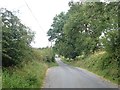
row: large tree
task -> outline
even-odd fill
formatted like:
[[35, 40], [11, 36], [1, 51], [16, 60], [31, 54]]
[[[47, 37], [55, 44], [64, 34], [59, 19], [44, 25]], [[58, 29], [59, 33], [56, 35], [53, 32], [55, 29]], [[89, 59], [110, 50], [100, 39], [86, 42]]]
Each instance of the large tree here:
[[30, 29], [21, 23], [19, 18], [10, 11], [7, 10], [2, 8], [1, 10], [0, 8], [0, 15], [2, 18], [2, 65], [5, 66], [12, 66], [17, 64], [23, 60], [21, 59], [30, 48], [30, 44], [33, 39], [34, 34], [33, 31], [32, 33]]
[[[53, 23], [50, 30], [48, 31], [48, 35], [52, 38], [53, 36], [56, 41], [55, 46], [54, 46], [56, 50], [60, 54], [65, 56], [66, 57], [70, 58], [74, 58], [78, 55], [84, 54], [87, 55], [96, 51], [102, 48], [106, 48], [104, 49], [112, 55], [118, 57], [119, 55], [119, 36], [120, 36], [118, 32], [118, 4], [120, 3], [114, 2], [109, 3], [97, 2], [86, 2], [82, 3], [76, 2], [70, 2], [69, 4], [70, 8], [66, 14], [64, 14], [65, 19], [59, 17], [61, 14], [55, 17], [53, 21]], [[61, 28], [60, 26], [59, 28], [59, 23], [63, 22], [65, 23], [60, 24]], [[52, 31], [52, 32], [50, 35], [49, 33]], [[58, 18], [56, 19], [55, 19], [56, 17]], [[57, 34], [56, 32], [57, 30]], [[60, 37], [57, 37], [58, 36]], [[101, 38], [102, 37], [104, 38]]]

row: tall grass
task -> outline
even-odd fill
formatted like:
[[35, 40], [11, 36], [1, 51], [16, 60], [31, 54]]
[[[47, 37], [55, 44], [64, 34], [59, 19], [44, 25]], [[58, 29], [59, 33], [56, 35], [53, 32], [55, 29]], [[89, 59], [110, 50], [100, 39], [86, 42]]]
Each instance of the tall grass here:
[[[49, 52], [45, 52], [47, 51], [46, 49], [42, 50], [37, 49], [33, 49], [32, 53], [29, 55], [28, 55], [24, 58], [22, 59], [25, 59], [24, 62], [22, 62], [19, 66], [6, 68], [3, 68], [2, 79], [2, 87], [5, 88], [41, 88], [42, 86], [46, 71], [48, 67], [56, 65], [53, 61], [52, 64], [50, 61], [48, 65], [48, 62], [44, 59], [46, 58], [45, 56], [48, 55], [48, 58], [49, 60], [51, 57], [50, 52]], [[49, 55], [47, 54], [48, 53], [49, 53]]]
[[113, 82], [118, 84], [118, 79], [120, 79], [120, 77], [118, 73], [118, 68], [119, 70], [118, 66], [118, 62], [113, 58], [106, 52], [102, 51], [98, 51], [100, 52], [96, 52], [95, 54], [90, 55], [86, 57], [82, 57], [80, 56], [75, 59], [77, 60], [72, 60], [72, 61], [70, 60], [66, 61], [68, 60], [63, 60], [67, 63], [78, 67], [84, 68], [101, 76], [107, 79], [108, 79]]
[[2, 80], [3, 84], [3, 88], [39, 88], [43, 85], [42, 84], [45, 74], [45, 72], [47, 68], [46, 64], [35, 61], [31, 62], [30, 62], [26, 64], [25, 64], [23, 68], [13, 68], [15, 69], [10, 68], [3, 71], [3, 82]]
[[0, 65], [0, 89], [2, 89], [2, 69]]

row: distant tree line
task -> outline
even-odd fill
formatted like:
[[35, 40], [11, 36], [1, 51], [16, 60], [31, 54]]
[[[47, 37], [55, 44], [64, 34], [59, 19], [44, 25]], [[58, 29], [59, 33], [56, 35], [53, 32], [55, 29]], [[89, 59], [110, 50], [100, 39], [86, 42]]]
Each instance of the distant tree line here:
[[120, 2], [112, 2], [108, 3], [98, 2], [86, 2], [82, 3], [78, 2], [69, 2], [69, 6], [70, 8], [67, 13], [62, 12], [54, 17], [53, 20], [51, 27], [47, 33], [49, 37], [49, 41], [54, 41], [55, 43], [54, 47], [53, 47], [55, 52], [67, 58], [71, 58], [73, 59], [77, 57], [75, 56], [82, 55], [88, 55], [102, 49], [106, 50], [109, 54], [109, 55], [117, 60], [119, 60], [120, 56], [120, 29], [118, 24], [119, 22], [118, 13], [119, 15], [119, 8]]

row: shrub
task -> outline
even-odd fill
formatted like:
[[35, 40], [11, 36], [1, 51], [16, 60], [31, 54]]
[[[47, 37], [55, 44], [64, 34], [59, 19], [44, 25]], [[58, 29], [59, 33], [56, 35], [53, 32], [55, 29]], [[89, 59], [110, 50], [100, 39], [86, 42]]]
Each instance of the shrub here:
[[20, 22], [19, 18], [12, 13], [12, 12], [5, 9], [0, 9], [0, 15], [2, 18], [2, 25], [3, 23], [2, 28], [2, 66], [6, 67], [13, 66], [20, 63], [20, 61], [21, 63], [23, 59], [20, 58], [23, 58], [26, 54], [26, 52], [29, 52], [30, 48], [30, 44], [33, 38], [34, 34], [35, 33], [31, 32], [31, 30]]

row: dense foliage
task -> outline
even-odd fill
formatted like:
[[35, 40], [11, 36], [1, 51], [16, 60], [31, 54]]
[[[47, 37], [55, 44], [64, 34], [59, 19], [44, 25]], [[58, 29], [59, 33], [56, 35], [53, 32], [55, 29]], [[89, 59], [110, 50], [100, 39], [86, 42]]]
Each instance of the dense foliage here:
[[[31, 47], [30, 44], [34, 37], [34, 32], [32, 32], [29, 28], [22, 24], [19, 18], [15, 15], [17, 13], [9, 11], [3, 8], [1, 8], [0, 11], [0, 16], [2, 19], [2, 58], [2, 65], [3, 67], [2, 72], [0, 75], [0, 79], [2, 79], [2, 84], [2, 88], [41, 88], [43, 83], [44, 78], [46, 73], [47, 68], [53, 66], [57, 65], [54, 61], [54, 54], [51, 48], [41, 48], [39, 49]], [[1, 42], [0, 40], [0, 44], [1, 46]], [[1, 77], [2, 75], [2, 78]]]
[[96, 52], [96, 51], [101, 49], [105, 49], [110, 55], [118, 60], [119, 56], [120, 56], [119, 52], [120, 52], [120, 36], [118, 28], [118, 8], [119, 2], [112, 2], [108, 3], [98, 2], [86, 2], [82, 3], [76, 2], [69, 2], [69, 6], [70, 8], [67, 13], [63, 13], [63, 12], [58, 15], [55, 16], [53, 20], [53, 25], [52, 23], [51, 27], [48, 32], [49, 40], [51, 41], [55, 41], [54, 50], [59, 54], [64, 56], [68, 58], [74, 58], [79, 55], [88, 55], [88, 54]]
[[47, 68], [51, 67], [52, 66], [56, 66], [57, 64], [53, 62], [52, 58], [51, 51], [49, 48], [46, 48], [42, 49], [32, 49], [32, 53], [28, 55], [26, 55], [23, 59], [22, 57], [23, 61], [18, 67], [13, 67], [3, 68], [2, 77], [2, 86], [3, 90], [5, 88], [39, 88], [37, 89], [42, 88], [44, 77], [45, 79], [45, 76]]
[[1, 9], [0, 10], [0, 17], [2, 17], [2, 61], [3, 59], [2, 64], [4, 66], [13, 66], [21, 62], [24, 59], [20, 59], [27, 55], [27, 53], [29, 53], [31, 49], [30, 48], [30, 44], [33, 39], [34, 34], [29, 28], [22, 24], [18, 17], [17, 16], [13, 14], [14, 13], [3, 8]]

